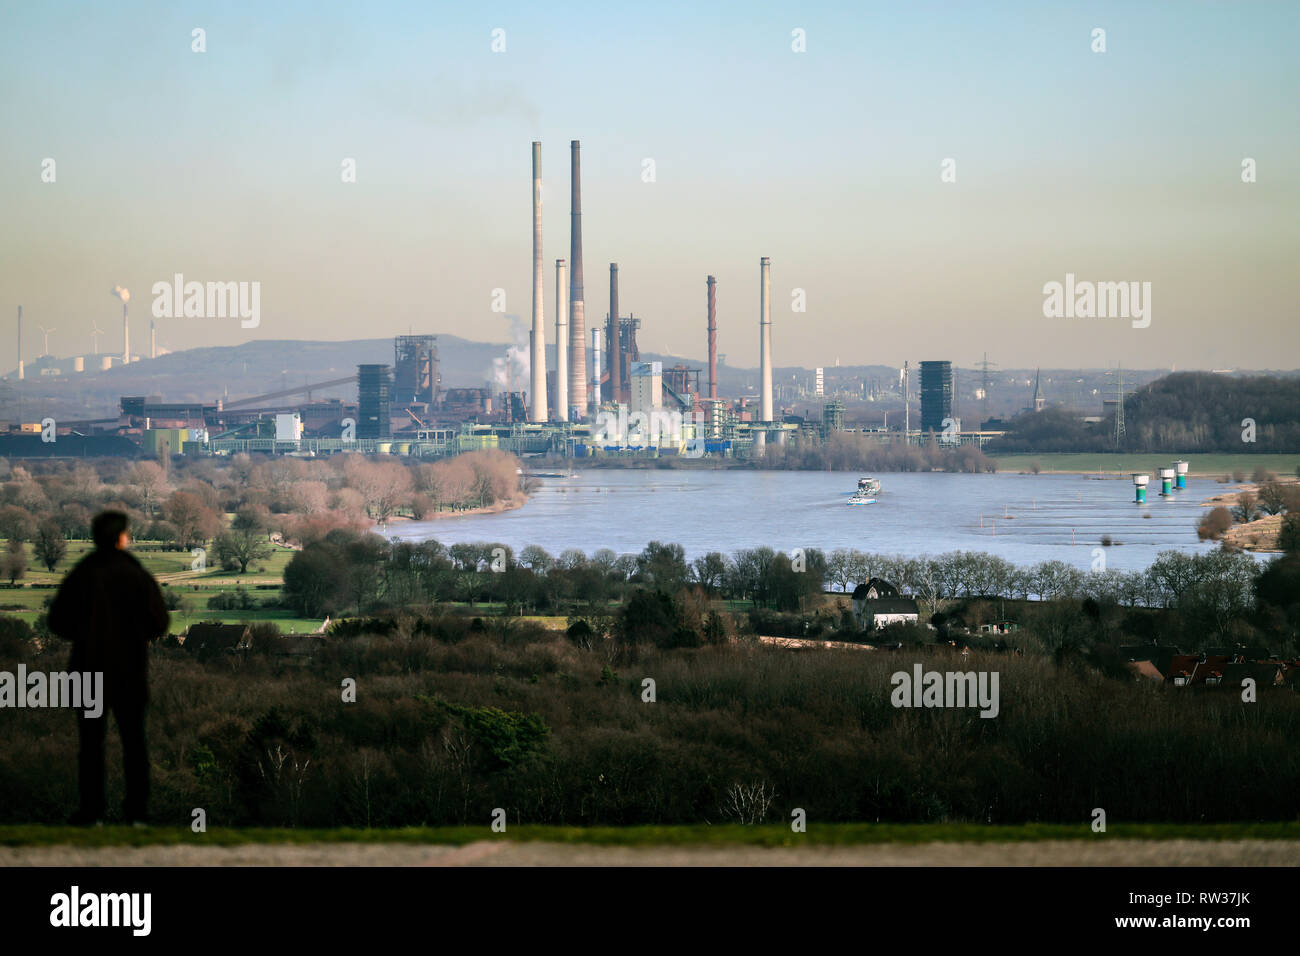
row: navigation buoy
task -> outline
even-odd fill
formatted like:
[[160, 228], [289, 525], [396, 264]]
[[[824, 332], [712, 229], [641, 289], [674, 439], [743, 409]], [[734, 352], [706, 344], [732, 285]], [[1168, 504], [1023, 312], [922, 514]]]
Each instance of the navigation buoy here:
[[1188, 462], [1179, 460], [1174, 463], [1176, 478], [1176, 488], [1181, 490], [1186, 488], [1186, 483], [1189, 467]]
[[1172, 493], [1172, 486], [1176, 469], [1169, 467], [1160, 469], [1161, 487], [1161, 496], [1170, 496]]
[[1135, 489], [1135, 503], [1140, 504], [1146, 503], [1146, 495], [1147, 485], [1149, 481], [1149, 475], [1135, 473], [1131, 475]]

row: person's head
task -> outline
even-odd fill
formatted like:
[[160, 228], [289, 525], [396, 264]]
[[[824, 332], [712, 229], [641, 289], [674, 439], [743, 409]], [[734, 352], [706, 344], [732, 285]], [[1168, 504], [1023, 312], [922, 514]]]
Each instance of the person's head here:
[[129, 519], [125, 513], [118, 511], [104, 511], [95, 516], [92, 523], [92, 535], [96, 548], [103, 550], [125, 549], [129, 543]]

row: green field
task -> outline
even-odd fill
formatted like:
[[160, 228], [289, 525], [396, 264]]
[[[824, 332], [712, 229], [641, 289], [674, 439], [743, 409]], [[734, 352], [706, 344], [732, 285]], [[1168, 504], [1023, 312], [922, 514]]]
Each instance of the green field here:
[[1028, 473], [1036, 461], [1043, 472], [1094, 473], [1099, 471], [1126, 476], [1134, 472], [1144, 472], [1156, 476], [1158, 467], [1166, 467], [1180, 459], [1188, 461], [1190, 476], [1216, 478], [1238, 471], [1243, 472], [1248, 479], [1257, 467], [1263, 467], [1281, 477], [1295, 477], [1300, 466], [1300, 455], [1272, 454], [1219, 454], [1185, 455], [1088, 453], [1052, 453], [1032, 455], [1008, 455], [996, 457], [998, 471], [1008, 473]]
[[[216, 610], [207, 608], [207, 600], [223, 592], [235, 592], [241, 584], [259, 605], [267, 599], [279, 597], [283, 573], [295, 550], [276, 546], [269, 557], [250, 566], [245, 576], [215, 568], [199, 571], [192, 570], [193, 558], [189, 552], [165, 550], [147, 541], [132, 546], [132, 552], [167, 590], [175, 590], [181, 594], [183, 608], [172, 611], [171, 633], [180, 634], [193, 623], [208, 621], [235, 623], [268, 621], [277, 624], [284, 633], [308, 633], [317, 630], [321, 621], [301, 618], [292, 610], [260, 607], [244, 610]], [[16, 587], [11, 588], [0, 582], [0, 611], [33, 623], [55, 593], [55, 589], [64, 576], [93, 546], [89, 541], [67, 541], [68, 553], [52, 573], [47, 571], [34, 557], [30, 543], [25, 546], [28, 568]]]
[[184, 827], [144, 827], [110, 826], [91, 828], [26, 825], [0, 826], [0, 846], [99, 846], [293, 844], [353, 842], [462, 845], [485, 839], [623, 846], [847, 846], [893, 843], [913, 844], [940, 841], [974, 843], [1075, 839], [1082, 840], [1238, 840], [1247, 839], [1300, 840], [1300, 823], [1170, 824], [1111, 824], [1104, 834], [1093, 832], [1087, 821], [1071, 824], [1032, 824], [1001, 826], [970, 824], [879, 824], [843, 823], [809, 824], [807, 832], [795, 834], [786, 824], [598, 827], [531, 826], [510, 824], [504, 834], [494, 833], [488, 826], [462, 827], [416, 827], [397, 829], [307, 829], [217, 828], [199, 835]]

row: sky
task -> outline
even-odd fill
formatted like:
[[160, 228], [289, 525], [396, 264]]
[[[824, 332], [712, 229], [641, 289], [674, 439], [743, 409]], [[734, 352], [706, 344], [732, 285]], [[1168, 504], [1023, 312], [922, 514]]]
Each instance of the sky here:
[[[1294, 368], [1300, 365], [1300, 3], [914, 3], [546, 4], [324, 3], [43, 3], [7, 6], [0, 58], [0, 367], [14, 367], [16, 306], [25, 307], [24, 360], [40, 355], [44, 324], [55, 356], [90, 354], [96, 321], [105, 351], [122, 348], [116, 284], [132, 290], [132, 351], [146, 342], [156, 281], [260, 282], [260, 324], [245, 329], [237, 318], [157, 318], [159, 344], [172, 350], [266, 339], [357, 339], [414, 331], [506, 342], [531, 318], [531, 141], [542, 142], [547, 342], [554, 338], [554, 259], [569, 257], [569, 141], [581, 140], [587, 326], [607, 313], [609, 262], [619, 262], [621, 311], [642, 317], [641, 349], [700, 358], [705, 353], [705, 276], [718, 277], [719, 350], [733, 366], [758, 364], [759, 257], [771, 257], [775, 364], [810, 367], [947, 359], [968, 367], [985, 355], [1002, 367]], [[1081, 281], [1151, 283], [1150, 320], [1045, 317], [1045, 284]], [[1254, 160], [1256, 182], [1242, 182], [1244, 160]], [[356, 182], [342, 181], [346, 159], [355, 160]], [[206, 52], [194, 52], [194, 29], [203, 29]]]

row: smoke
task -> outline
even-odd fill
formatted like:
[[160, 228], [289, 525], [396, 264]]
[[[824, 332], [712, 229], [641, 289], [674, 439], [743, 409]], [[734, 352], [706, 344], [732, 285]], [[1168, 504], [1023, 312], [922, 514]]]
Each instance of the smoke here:
[[511, 322], [510, 335], [514, 343], [507, 348], [505, 356], [494, 358], [487, 376], [494, 386], [494, 391], [527, 391], [529, 387], [531, 369], [529, 347], [530, 325], [524, 322], [518, 315], [510, 314], [505, 317]]
[[111, 294], [118, 298], [124, 303], [129, 302], [130, 298], [129, 290], [116, 284], [111, 292]]

